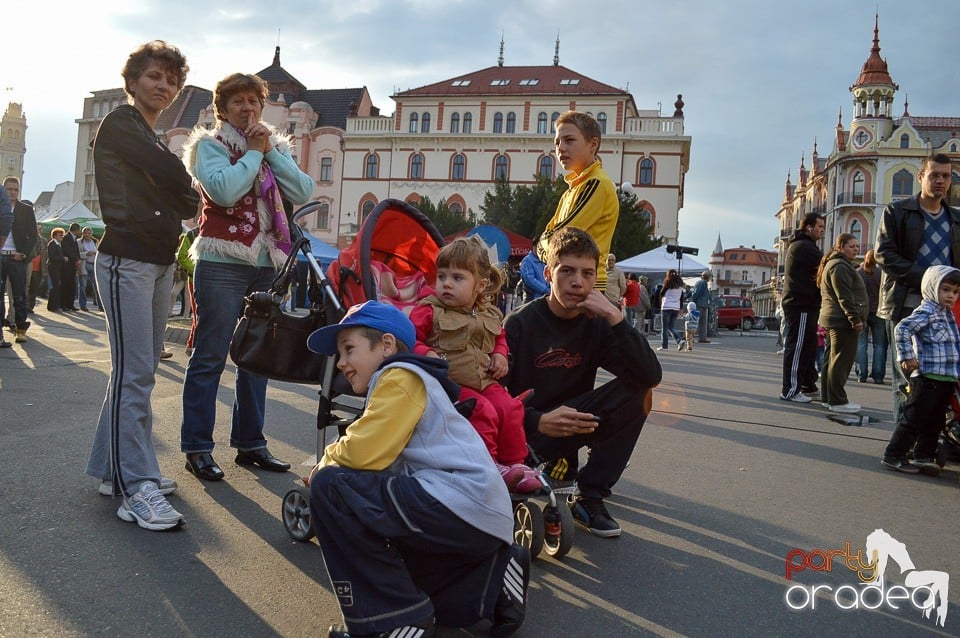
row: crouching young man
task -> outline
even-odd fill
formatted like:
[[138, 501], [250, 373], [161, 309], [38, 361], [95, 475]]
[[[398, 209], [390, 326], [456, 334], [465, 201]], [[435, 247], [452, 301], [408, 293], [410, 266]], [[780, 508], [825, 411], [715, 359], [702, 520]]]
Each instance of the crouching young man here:
[[[644, 337], [623, 320], [622, 314], [595, 286], [601, 250], [587, 232], [570, 226], [556, 232], [550, 240], [545, 276], [550, 285], [549, 295], [530, 302], [507, 317], [504, 328], [513, 360], [506, 384], [512, 394], [535, 390], [525, 407], [524, 425], [528, 443], [542, 460], [552, 462], [552, 479], [576, 479], [576, 493], [570, 504], [574, 519], [591, 533], [605, 539], [620, 536], [621, 528], [605, 508], [605, 502], [629, 461], [651, 406], [652, 388], [660, 383], [662, 375], [660, 363]], [[616, 378], [595, 389], [597, 370], [602, 367]], [[577, 473], [575, 469], [580, 448], [589, 448], [589, 460]]]
[[330, 579], [344, 617], [344, 626], [330, 627], [330, 638], [393, 637], [425, 638], [434, 634], [434, 625], [469, 626], [485, 618], [493, 622], [491, 634], [502, 637], [513, 633], [523, 622], [530, 561], [529, 550], [513, 543], [512, 508], [508, 492], [482, 440], [471, 425], [453, 407], [460, 388], [447, 378], [446, 361], [411, 355], [416, 335], [411, 321], [392, 305], [370, 301], [352, 308], [339, 324], [322, 328], [308, 338], [309, 349], [321, 354], [339, 353], [338, 367], [354, 391], [367, 397], [364, 413], [348, 427], [343, 437], [327, 447], [310, 480], [311, 515]]

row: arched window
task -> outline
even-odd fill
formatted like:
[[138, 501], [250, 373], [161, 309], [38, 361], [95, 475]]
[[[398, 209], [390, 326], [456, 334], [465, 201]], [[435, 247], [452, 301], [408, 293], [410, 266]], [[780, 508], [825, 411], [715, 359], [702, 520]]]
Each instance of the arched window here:
[[902, 169], [893, 175], [892, 182], [892, 194], [895, 196], [903, 196], [908, 197], [913, 195], [913, 185], [914, 181], [913, 176], [907, 169]]
[[607, 115], [603, 112], [598, 113], [596, 118], [598, 123], [599, 123], [602, 134], [606, 135]]
[[463, 133], [472, 133], [472, 114], [468, 112], [463, 115]]
[[494, 171], [494, 180], [509, 180], [509, 161], [507, 155], [501, 154], [495, 158]]
[[503, 115], [500, 111], [494, 114], [493, 125], [493, 133], [503, 133]]
[[551, 115], [551, 127], [550, 127], [553, 132], [555, 132], [556, 128], [555, 122], [559, 117], [559, 112], [553, 112]]
[[956, 151], [957, 153], [957, 146], [954, 142], [954, 144], [951, 144], [950, 151], [955, 153]]
[[460, 117], [459, 113], [452, 113], [450, 121], [450, 133], [459, 133], [460, 129]]
[[506, 133], [511, 134], [516, 132], [516, 114], [512, 112], [507, 114], [506, 127]]
[[538, 114], [537, 134], [547, 134], [548, 132], [547, 123], [548, 125], [547, 115], [544, 111]]
[[552, 179], [554, 176], [554, 164], [552, 156], [548, 155], [544, 155], [539, 161], [538, 170], [539, 175]]
[[375, 202], [371, 200], [367, 200], [362, 204], [360, 222], [361, 225], [365, 220], [375, 208]]
[[654, 177], [654, 164], [653, 160], [649, 158], [644, 158], [639, 165], [639, 179], [638, 181], [639, 185], [652, 185]]
[[409, 121], [409, 133], [416, 133], [418, 130], [418, 113], [411, 113]]
[[854, 235], [858, 243], [861, 247], [861, 253], [863, 252], [863, 248], [862, 237], [863, 234], [862, 230], [862, 226], [859, 220], [855, 219], [851, 221], [850, 230], [850, 234]]
[[412, 155], [410, 162], [410, 179], [422, 179], [424, 172], [424, 158], [422, 154], [418, 153]]
[[864, 175], [861, 171], [856, 171], [853, 176], [853, 190], [852, 194], [854, 203], [860, 203], [863, 201], [864, 189], [864, 184], [865, 180]]
[[905, 149], [909, 148], [909, 143], [910, 139], [908, 134], [905, 133], [900, 136], [900, 148]]
[[430, 113], [424, 112], [421, 117], [421, 133], [430, 133], [430, 128], [431, 118]]
[[456, 154], [453, 158], [452, 162], [451, 179], [456, 180], [465, 180], [465, 168], [466, 160], [463, 154]]
[[378, 157], [374, 154], [369, 154], [366, 159], [365, 164], [365, 178], [370, 179], [378, 179]]
[[452, 213], [461, 216], [464, 214], [463, 207], [459, 202], [453, 202], [448, 206], [448, 210]]

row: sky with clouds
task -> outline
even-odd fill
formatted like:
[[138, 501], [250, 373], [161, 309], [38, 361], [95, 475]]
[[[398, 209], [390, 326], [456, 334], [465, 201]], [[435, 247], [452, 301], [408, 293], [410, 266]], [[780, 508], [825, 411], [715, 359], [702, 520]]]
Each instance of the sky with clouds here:
[[775, 220], [788, 170], [795, 179], [802, 154], [808, 167], [815, 138], [822, 156], [829, 154], [839, 111], [848, 127], [852, 103], [851, 87], [872, 46], [874, 13], [879, 10], [881, 52], [899, 89], [893, 111], [899, 116], [906, 95], [912, 116], [960, 116], [960, 67], [954, 58], [960, 3], [953, 1], [823, 0], [789, 3], [755, 0], [702, 1], [524, 0], [481, 2], [466, 0], [331, 0], [198, 2], [194, 0], [58, 4], [55, 14], [47, 2], [18, 2], [5, 9], [4, 60], [0, 73], [3, 107], [10, 100], [22, 102], [28, 121], [23, 195], [30, 199], [73, 177], [78, 119], [89, 91], [122, 86], [119, 71], [128, 53], [145, 40], [160, 38], [176, 44], [187, 56], [192, 70], [187, 83], [211, 89], [218, 79], [234, 71], [255, 72], [269, 65], [279, 38], [282, 65], [310, 89], [366, 86], [383, 114], [394, 112], [393, 93], [495, 65], [502, 33], [506, 65], [552, 64], [556, 36], [560, 35], [560, 64], [602, 82], [630, 90], [640, 110], [661, 108], [670, 116], [677, 93], [683, 93], [686, 134], [692, 137], [691, 160], [680, 224], [680, 243], [710, 253], [719, 232], [726, 248], [742, 245], [771, 249], [778, 228]]

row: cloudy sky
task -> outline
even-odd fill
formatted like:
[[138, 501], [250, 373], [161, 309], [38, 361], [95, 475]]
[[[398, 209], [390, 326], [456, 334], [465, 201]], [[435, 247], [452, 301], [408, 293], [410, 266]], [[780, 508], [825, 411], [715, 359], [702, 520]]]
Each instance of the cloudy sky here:
[[192, 68], [188, 83], [212, 89], [217, 80], [233, 71], [255, 72], [269, 65], [279, 38], [282, 65], [310, 89], [367, 86], [382, 114], [393, 113], [393, 91], [418, 87], [495, 64], [502, 32], [507, 65], [551, 64], [559, 31], [561, 64], [607, 84], [630, 89], [640, 109], [661, 108], [670, 116], [677, 93], [684, 94], [686, 133], [692, 137], [691, 162], [680, 220], [680, 243], [710, 252], [719, 232], [726, 248], [742, 245], [770, 248], [777, 229], [775, 218], [788, 170], [795, 179], [802, 155], [809, 158], [816, 137], [821, 156], [829, 154], [839, 111], [847, 127], [853, 102], [849, 91], [872, 47], [874, 12], [879, 10], [881, 51], [899, 88], [893, 112], [901, 114], [905, 95], [912, 115], [960, 116], [960, 67], [954, 56], [960, 3], [950, 0], [898, 2], [887, 0], [808, 0], [800, 4], [761, 0], [675, 0], [656, 2], [645, 0], [514, 0], [510, 2], [454, 0], [247, 1], [145, 0], [141, 2], [58, 3], [55, 13], [48, 2], [17, 2], [5, 9], [4, 60], [0, 74], [3, 102], [21, 101], [29, 121], [23, 195], [31, 199], [74, 176], [76, 122], [89, 91], [122, 86], [119, 71], [128, 53], [144, 40], [166, 38], [184, 51]]

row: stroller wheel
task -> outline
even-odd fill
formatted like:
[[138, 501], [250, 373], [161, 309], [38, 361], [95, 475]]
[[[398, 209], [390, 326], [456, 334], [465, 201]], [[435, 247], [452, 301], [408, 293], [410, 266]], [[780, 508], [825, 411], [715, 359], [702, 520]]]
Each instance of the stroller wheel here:
[[572, 547], [574, 534], [574, 522], [572, 513], [566, 502], [562, 501], [555, 505], [547, 504], [543, 505], [543, 516], [545, 529], [544, 540], [544, 548], [548, 555], [560, 559], [567, 555]]
[[305, 542], [310, 540], [316, 535], [311, 519], [307, 489], [298, 487], [288, 491], [283, 500], [282, 517], [285, 529], [294, 540]]
[[544, 546], [544, 519], [540, 508], [528, 501], [520, 501], [514, 505], [514, 540], [518, 544], [529, 549], [532, 558], [538, 556]]

